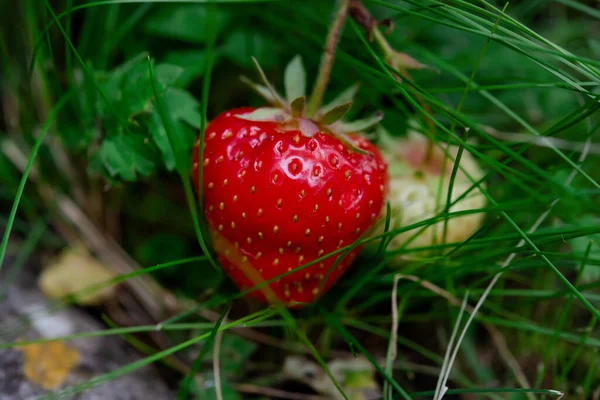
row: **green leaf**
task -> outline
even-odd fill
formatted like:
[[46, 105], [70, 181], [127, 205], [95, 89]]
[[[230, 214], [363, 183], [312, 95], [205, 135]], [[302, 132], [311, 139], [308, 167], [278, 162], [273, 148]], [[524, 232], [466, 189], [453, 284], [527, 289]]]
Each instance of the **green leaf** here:
[[218, 35], [223, 29], [229, 19], [229, 15], [221, 10], [217, 11], [216, 16], [216, 20], [212, 22], [215, 32], [209, 32], [203, 27], [206, 25], [208, 16], [207, 7], [201, 4], [187, 5], [178, 4], [157, 8], [157, 12], [148, 17], [143, 27], [144, 31], [149, 34], [192, 43], [204, 43], [208, 39], [209, 35]]
[[383, 119], [383, 112], [376, 112], [371, 116], [364, 119], [354, 121], [345, 123], [340, 121], [340, 126], [343, 131], [348, 132], [360, 132], [372, 127], [378, 123]]
[[[190, 135], [186, 133], [185, 129], [176, 123], [176, 115], [170, 111], [186, 105], [190, 108], [197, 106], [197, 102], [194, 101], [192, 97], [183, 95], [181, 90], [171, 90], [168, 98], [161, 90], [158, 72], [154, 70], [150, 57], [148, 60], [148, 70], [151, 80], [152, 88], [155, 98], [156, 114], [158, 114], [160, 120], [152, 119], [154, 127], [158, 128], [160, 121], [165, 134], [155, 138], [161, 143], [161, 150], [165, 156], [165, 162], [168, 168], [172, 165], [167, 157], [173, 157], [173, 164], [182, 177], [188, 175], [190, 163], [190, 152], [191, 146]], [[155, 129], [155, 133], [163, 131], [161, 129]], [[164, 136], [166, 136], [167, 142], [164, 141]]]
[[269, 103], [274, 106], [281, 105], [277, 98], [273, 95], [269, 88], [263, 85], [254, 82], [248, 78], [244, 76], [240, 77], [241, 81], [249, 86], [254, 90], [255, 90], [257, 94], [264, 98]]
[[[151, 99], [155, 96], [152, 85], [149, 73], [148, 68], [145, 64], [138, 64], [131, 71], [124, 76], [122, 84], [122, 89], [120, 99], [120, 110], [128, 116], [144, 111], [152, 111]], [[167, 87], [173, 85], [177, 78], [184, 71], [179, 67], [174, 65], [163, 64], [155, 66], [155, 73], [159, 95], [163, 93]]]
[[348, 112], [352, 105], [352, 103], [348, 103], [341, 105], [334, 108], [321, 117], [319, 121], [320, 122], [326, 125], [330, 125], [339, 120]]
[[171, 51], [165, 55], [164, 62], [168, 64], [175, 65], [182, 68], [182, 74], [175, 80], [174, 85], [180, 87], [187, 87], [189, 84], [203, 75], [205, 70], [205, 61], [206, 55], [204, 51], [196, 50], [184, 50], [182, 51]]
[[174, 119], [181, 119], [195, 128], [200, 128], [200, 121], [201, 117], [200, 112], [200, 103], [188, 92], [181, 89], [171, 87], [163, 95], [164, 100], [171, 111], [171, 114]]
[[282, 122], [285, 120], [285, 116], [282, 110], [279, 108], [264, 107], [262, 108], [258, 108], [251, 112], [244, 114], [240, 114], [236, 115], [238, 118], [250, 121], [275, 122]]
[[99, 150], [100, 158], [109, 174], [113, 177], [119, 176], [123, 179], [129, 181], [136, 181], [137, 175], [148, 176], [155, 170], [159, 161], [155, 149], [143, 135], [118, 135], [120, 136], [110, 137], [104, 140]]
[[[187, 125], [199, 130], [201, 123], [201, 115], [199, 110], [200, 104], [192, 95], [183, 90], [175, 88], [169, 88], [163, 95], [164, 101], [171, 114], [171, 117], [175, 120], [174, 127], [176, 135], [181, 140], [182, 150], [182, 154], [191, 154], [191, 150], [195, 139], [195, 131]], [[151, 115], [148, 127], [153, 139], [155, 143], [162, 153], [164, 162], [167, 170], [172, 171], [175, 167], [175, 156], [168, 137], [167, 132], [157, 109]]]
[[[123, 79], [128, 74], [147, 57], [146, 53], [140, 53], [120, 65], [109, 72], [98, 73], [97, 78], [99, 86], [111, 101], [117, 102], [122, 98], [121, 91]], [[98, 114], [107, 117], [114, 117], [108, 108], [105, 101], [98, 96], [96, 99], [96, 104], [95, 106]]]
[[270, 92], [276, 103], [284, 105], [285, 103], [283, 99], [268, 79], [265, 73], [257, 59], [255, 57], [251, 57], [255, 67], [259, 73], [263, 82]]
[[320, 114], [323, 115], [329, 112], [335, 108], [348, 103], [352, 102], [359, 88], [359, 84], [354, 84], [346, 89], [336, 97], [336, 98], [326, 105], [321, 107], [319, 111]]
[[238, 29], [231, 32], [228, 36], [222, 48], [223, 55], [242, 67], [246, 68], [250, 68], [254, 66], [252, 59], [253, 56], [260, 60], [261, 65], [268, 67], [276, 66], [279, 60], [277, 43], [268, 36], [265, 36], [255, 29]]
[[294, 99], [291, 103], [291, 108], [292, 114], [294, 117], [298, 117], [303, 115], [304, 109], [305, 109], [306, 101], [304, 96]]
[[298, 98], [306, 96], [306, 72], [303, 66], [301, 56], [297, 54], [286, 67], [284, 77], [284, 82], [287, 100], [291, 102]]
[[[149, 130], [152, 136], [154, 142], [161, 152], [164, 163], [168, 171], [172, 171], [176, 168], [175, 155], [171, 146], [167, 132], [158, 111], [154, 111], [151, 116], [149, 124]], [[185, 149], [187, 149], [191, 158], [191, 150], [195, 135], [194, 130], [180, 122], [175, 122], [174, 127], [175, 136], [182, 138], [184, 143], [183, 149]], [[181, 151], [185, 154], [185, 150]]]

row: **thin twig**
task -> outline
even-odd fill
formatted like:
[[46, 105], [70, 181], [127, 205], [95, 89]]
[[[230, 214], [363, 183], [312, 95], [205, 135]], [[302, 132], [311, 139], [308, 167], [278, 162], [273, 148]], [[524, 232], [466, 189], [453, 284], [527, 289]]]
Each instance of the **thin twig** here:
[[350, 0], [338, 0], [340, 4], [337, 10], [336, 15], [327, 37], [326, 44], [322, 58], [318, 76], [307, 108], [307, 116], [312, 117], [321, 104], [329, 79], [334, 60], [336, 49], [348, 11]]

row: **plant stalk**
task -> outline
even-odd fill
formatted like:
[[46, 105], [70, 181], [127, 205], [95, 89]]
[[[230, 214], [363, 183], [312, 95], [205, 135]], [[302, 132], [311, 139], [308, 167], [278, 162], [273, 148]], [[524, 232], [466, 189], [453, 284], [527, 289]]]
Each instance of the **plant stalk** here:
[[[351, 15], [354, 20], [366, 30], [369, 40], [374, 39], [380, 49], [384, 54], [384, 60], [395, 69], [403, 76], [408, 79], [413, 80], [406, 68], [394, 61], [396, 52], [387, 40], [379, 28], [378, 23], [375, 19], [364, 6], [360, 0], [352, 0], [351, 11]], [[433, 142], [429, 137], [424, 163], [426, 164], [430, 161], [433, 154]], [[431, 115], [433, 115], [431, 109], [421, 96], [417, 94], [416, 99], [424, 110]], [[433, 120], [428, 119], [427, 124], [432, 135], [435, 129]], [[401, 77], [395, 74], [393, 74], [397, 81], [401, 82]]]
[[310, 119], [320, 106], [329, 80], [332, 67], [334, 61], [335, 53], [341, 32], [343, 26], [346, 18], [351, 0], [339, 0], [338, 8], [334, 19], [329, 31], [317, 79], [307, 109], [307, 115]]

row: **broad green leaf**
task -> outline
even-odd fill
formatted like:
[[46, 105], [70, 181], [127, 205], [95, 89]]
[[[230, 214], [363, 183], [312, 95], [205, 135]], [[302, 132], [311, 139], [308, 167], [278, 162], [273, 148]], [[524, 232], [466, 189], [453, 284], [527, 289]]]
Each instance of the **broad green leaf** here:
[[[171, 149], [175, 167], [182, 177], [188, 175], [190, 167], [190, 150], [193, 139], [193, 135], [186, 134], [184, 127], [180, 127], [176, 119], [176, 115], [172, 110], [187, 106], [192, 108], [198, 103], [190, 96], [182, 95], [182, 91], [177, 89], [172, 90], [169, 99], [161, 90], [158, 72], [154, 68], [152, 64], [152, 60], [148, 58], [148, 68], [154, 96], [155, 115], [157, 114], [164, 129], [164, 132], [168, 142], [161, 141], [163, 154], [168, 153], [167, 146]], [[156, 127], [159, 122], [154, 115], [153, 121]], [[166, 160], [167, 168], [170, 163]]]
[[347, 103], [336, 107], [329, 111], [320, 118], [320, 122], [326, 125], [330, 125], [339, 120], [348, 112], [352, 105], [352, 103]]
[[118, 176], [127, 181], [135, 181], [138, 175], [147, 176], [151, 174], [156, 168], [159, 159], [156, 150], [151, 143], [144, 136], [135, 134], [131, 135], [121, 135], [107, 138], [103, 142], [99, 151], [100, 157], [104, 165], [110, 176], [114, 177]]
[[259, 60], [261, 65], [265, 67], [271, 67], [277, 65], [279, 60], [277, 43], [271, 38], [262, 34], [255, 29], [236, 29], [228, 35], [222, 48], [223, 55], [244, 68], [252, 68], [254, 65], [251, 57], [255, 57]]
[[[144, 52], [133, 57], [109, 72], [99, 73], [97, 78], [99, 82], [99, 85], [106, 95], [112, 100], [116, 100], [120, 98], [120, 94], [123, 78], [133, 70], [137, 66], [141, 64], [145, 59], [146, 55]], [[106, 106], [102, 100], [98, 98], [98, 108], [104, 109]], [[100, 114], [104, 114], [104, 112], [100, 112]]]
[[[127, 116], [144, 111], [151, 111], [152, 107], [151, 100], [154, 96], [151, 80], [146, 63], [141, 63], [133, 68], [123, 79], [120, 99], [120, 109]], [[172, 65], [163, 64], [155, 66], [156, 81], [157, 81], [160, 93], [164, 92], [168, 86], [171, 86], [182, 72], [182, 68]]]
[[171, 39], [180, 40], [191, 43], [204, 43], [211, 34], [219, 34], [223, 29], [229, 19], [229, 15], [221, 9], [217, 10], [216, 21], [212, 22], [216, 32], [209, 33], [205, 28], [208, 16], [208, 11], [206, 5], [196, 4], [177, 4], [175, 5], [165, 5], [158, 7], [156, 12], [147, 18], [142, 28], [146, 33]]
[[[163, 98], [172, 117], [175, 121], [174, 127], [177, 137], [180, 138], [182, 145], [182, 154], [190, 154], [196, 134], [192, 128], [200, 129], [201, 115], [199, 109], [200, 104], [195, 98], [186, 91], [171, 87], [164, 93]], [[151, 115], [148, 127], [154, 141], [157, 146], [161, 151], [166, 168], [171, 172], [175, 167], [175, 157], [164, 125], [157, 110], [154, 110]]]
[[[154, 142], [161, 152], [166, 169], [173, 172], [176, 166], [175, 155], [171, 146], [167, 132], [158, 112], [154, 111], [151, 115], [150, 121], [148, 127]], [[193, 129], [181, 122], [175, 122], [174, 127], [177, 137], [181, 138], [184, 144], [182, 151], [184, 155], [186, 150], [191, 155], [191, 150], [195, 135]]]
[[284, 82], [287, 99], [290, 103], [296, 99], [306, 96], [306, 72], [303, 66], [301, 56], [297, 54], [286, 67], [284, 77]]
[[182, 74], [174, 81], [175, 86], [186, 87], [192, 82], [203, 75], [205, 68], [205, 60], [206, 56], [204, 51], [200, 50], [181, 50], [177, 51], [172, 51], [166, 54], [164, 61], [165, 63], [175, 65], [182, 68]]
[[165, 92], [163, 97], [171, 112], [172, 118], [183, 120], [195, 128], [200, 128], [200, 119], [201, 117], [199, 112], [200, 104], [189, 92], [176, 88], [172, 87]]

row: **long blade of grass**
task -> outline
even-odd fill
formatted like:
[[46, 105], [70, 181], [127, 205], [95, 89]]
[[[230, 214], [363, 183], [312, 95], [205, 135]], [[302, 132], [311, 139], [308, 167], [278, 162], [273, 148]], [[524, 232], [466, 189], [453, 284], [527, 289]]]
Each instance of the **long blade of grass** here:
[[17, 190], [7, 224], [0, 247], [0, 270], [2, 267], [5, 255], [12, 228], [23, 192], [30, 172], [39, 150], [48, 131], [58, 113], [70, 98], [70, 93], [65, 95], [59, 100], [51, 111], [46, 122], [44, 124], [33, 147], [26, 167]]

